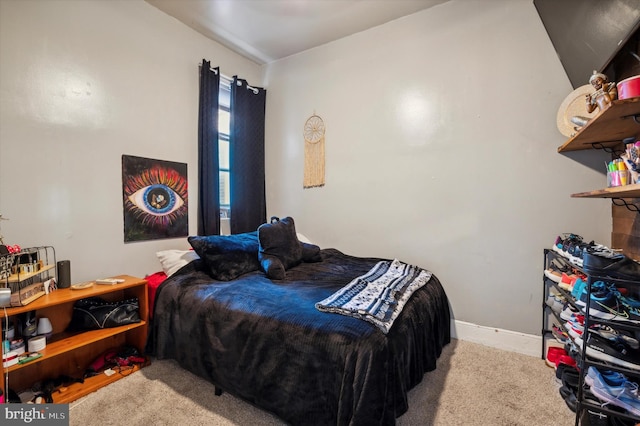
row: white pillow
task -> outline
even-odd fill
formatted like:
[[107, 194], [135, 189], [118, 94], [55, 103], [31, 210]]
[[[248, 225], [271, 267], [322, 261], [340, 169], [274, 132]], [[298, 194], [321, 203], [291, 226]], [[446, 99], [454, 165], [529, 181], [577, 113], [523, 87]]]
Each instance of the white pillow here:
[[309, 244], [313, 244], [306, 236], [300, 233], [297, 233], [297, 237], [300, 242], [308, 243]]
[[199, 259], [199, 257], [194, 250], [166, 250], [155, 253], [160, 261], [163, 270], [167, 277], [171, 276], [181, 268], [194, 260]]

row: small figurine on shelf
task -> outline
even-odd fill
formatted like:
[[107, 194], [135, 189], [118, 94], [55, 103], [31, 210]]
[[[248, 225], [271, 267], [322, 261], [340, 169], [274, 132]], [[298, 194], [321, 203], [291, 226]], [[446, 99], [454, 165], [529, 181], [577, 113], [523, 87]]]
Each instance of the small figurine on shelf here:
[[588, 112], [591, 113], [597, 108], [601, 111], [609, 107], [609, 106], [613, 100], [617, 99], [617, 88], [615, 82], [608, 82], [607, 76], [594, 70], [592, 75], [589, 80], [589, 83], [596, 89], [595, 92], [586, 95], [586, 107]]
[[[618, 99], [617, 87], [615, 82], [608, 82], [608, 77], [604, 74], [594, 70], [592, 75], [589, 80], [590, 85], [596, 90], [593, 92], [584, 94], [586, 106], [586, 111], [590, 116], [575, 115], [571, 116], [569, 120], [575, 125], [574, 130], [579, 131], [582, 127], [586, 126], [597, 113], [602, 111], [610, 106], [613, 100]], [[583, 93], [589, 90], [589, 85], [585, 84], [572, 93], [580, 92]]]

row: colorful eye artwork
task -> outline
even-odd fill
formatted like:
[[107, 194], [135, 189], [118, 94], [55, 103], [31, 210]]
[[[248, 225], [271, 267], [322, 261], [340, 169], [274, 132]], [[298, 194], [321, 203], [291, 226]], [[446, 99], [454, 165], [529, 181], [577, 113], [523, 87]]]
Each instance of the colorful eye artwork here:
[[123, 200], [124, 222], [124, 242], [184, 237], [188, 236], [188, 201], [187, 164], [133, 156], [123, 155], [122, 162]]

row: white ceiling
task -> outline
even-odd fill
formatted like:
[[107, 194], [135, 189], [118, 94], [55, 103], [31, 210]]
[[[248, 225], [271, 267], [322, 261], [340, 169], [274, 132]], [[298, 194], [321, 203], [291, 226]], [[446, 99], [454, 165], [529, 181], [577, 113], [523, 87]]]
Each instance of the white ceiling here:
[[385, 23], [448, 1], [449, 0], [144, 0], [195, 30], [259, 64], [265, 64]]

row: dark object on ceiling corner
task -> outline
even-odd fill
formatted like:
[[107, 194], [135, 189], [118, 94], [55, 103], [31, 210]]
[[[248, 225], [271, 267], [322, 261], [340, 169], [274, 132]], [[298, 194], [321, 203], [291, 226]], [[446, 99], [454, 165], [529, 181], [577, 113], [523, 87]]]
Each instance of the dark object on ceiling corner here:
[[[629, 39], [640, 34], [640, 0], [534, 0], [533, 2], [562, 64], [573, 87], [577, 88], [588, 83], [593, 70], [604, 72]], [[610, 81], [618, 77], [610, 75]]]

